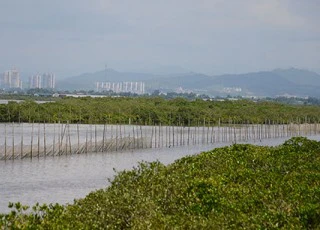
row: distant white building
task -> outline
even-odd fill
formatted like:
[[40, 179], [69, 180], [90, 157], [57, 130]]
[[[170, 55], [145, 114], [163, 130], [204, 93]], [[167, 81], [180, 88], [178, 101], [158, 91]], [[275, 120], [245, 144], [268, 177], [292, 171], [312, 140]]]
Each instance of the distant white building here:
[[55, 88], [55, 75], [53, 74], [46, 73], [42, 75], [42, 88], [53, 89]]
[[96, 91], [100, 92], [103, 91], [112, 91], [116, 93], [122, 93], [127, 92], [139, 94], [144, 94], [145, 92], [145, 83], [143, 82], [96, 82]]
[[39, 75], [39, 74], [31, 76], [29, 79], [29, 88], [37, 88], [50, 89], [54, 89], [55, 87], [55, 76], [54, 74], [44, 73], [46, 74]]
[[30, 77], [29, 78], [29, 88], [41, 88], [41, 75], [34, 75]]
[[223, 87], [223, 92], [226, 93], [238, 93], [242, 92], [242, 88], [240, 87], [225, 87], [224, 89]]
[[22, 88], [22, 82], [20, 79], [20, 74], [18, 70], [16, 69], [11, 69], [13, 70], [9, 70], [3, 73], [0, 79], [0, 84], [2, 88], [8, 88], [6, 89], [15, 88]]

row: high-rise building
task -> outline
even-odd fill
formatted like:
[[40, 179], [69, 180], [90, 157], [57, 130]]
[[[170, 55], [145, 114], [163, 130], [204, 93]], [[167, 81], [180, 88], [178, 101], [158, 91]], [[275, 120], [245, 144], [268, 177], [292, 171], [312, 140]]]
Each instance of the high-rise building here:
[[44, 73], [46, 74], [38, 75], [34, 75], [29, 78], [29, 88], [39, 88], [50, 89], [54, 89], [55, 87], [55, 76], [54, 74]]
[[55, 75], [53, 74], [46, 73], [42, 75], [42, 88], [52, 89], [55, 88]]
[[98, 92], [105, 91], [112, 91], [116, 93], [126, 93], [131, 92], [129, 93], [144, 94], [145, 92], [145, 83], [143, 82], [96, 82], [96, 89]]
[[1, 77], [0, 82], [1, 87], [4, 88], [10, 89], [11, 88], [22, 88], [22, 83], [20, 79], [20, 74], [18, 70], [17, 69], [13, 69], [11, 70], [5, 71]]
[[29, 80], [29, 88], [41, 88], [41, 75], [34, 75], [30, 77]]

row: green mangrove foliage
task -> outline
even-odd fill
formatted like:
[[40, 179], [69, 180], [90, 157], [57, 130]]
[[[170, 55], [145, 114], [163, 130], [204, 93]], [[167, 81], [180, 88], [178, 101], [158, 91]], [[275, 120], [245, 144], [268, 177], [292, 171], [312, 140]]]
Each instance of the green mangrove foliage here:
[[27, 213], [21, 204], [10, 204], [15, 209], [10, 213], [2, 216], [0, 224], [5, 228], [48, 229], [186, 229], [320, 229], [320, 142], [310, 140], [300, 137], [295, 137], [276, 147], [255, 146], [247, 144], [237, 144], [227, 147], [220, 148], [197, 155], [184, 157], [167, 166], [158, 162], [142, 163], [132, 170], [119, 172], [108, 188], [93, 192], [83, 199], [77, 200], [71, 205], [64, 206], [58, 205], [36, 205], [31, 213]]
[[206, 101], [200, 100], [188, 101], [187, 99], [179, 98], [168, 100], [161, 98], [145, 98], [141, 97], [137, 98], [87, 98], [65, 98], [51, 103], [38, 104], [30, 100], [25, 101], [21, 103], [11, 102], [6, 105], [0, 105], [0, 122], [58, 122], [83, 123], [123, 123], [141, 124], [183, 125], [209, 125], [221, 123], [275, 123], [279, 124], [291, 122], [298, 123], [309, 122], [314, 123], [319, 121], [320, 106], [298, 106], [288, 105], [272, 102], [255, 102], [247, 100], [233, 101]]

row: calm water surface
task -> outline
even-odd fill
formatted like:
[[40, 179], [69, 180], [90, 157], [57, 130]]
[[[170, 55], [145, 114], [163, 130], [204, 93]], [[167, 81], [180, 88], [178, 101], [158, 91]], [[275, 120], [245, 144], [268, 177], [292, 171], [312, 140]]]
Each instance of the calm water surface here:
[[[171, 163], [175, 160], [187, 155], [195, 154], [228, 144], [224, 143], [219, 144], [199, 146], [187, 146], [171, 148], [151, 149], [140, 150], [133, 152], [97, 153], [56, 157], [38, 158], [10, 161], [0, 161], [0, 213], [8, 211], [8, 202], [16, 202], [20, 201], [24, 204], [32, 205], [37, 202], [42, 203], [72, 203], [73, 199], [85, 197], [90, 192], [108, 186], [108, 178], [113, 178], [115, 174], [114, 169], [118, 171], [126, 169], [130, 169], [135, 166], [141, 161], [153, 161], [158, 160], [165, 164]], [[261, 145], [277, 145], [283, 143], [285, 138], [269, 139], [254, 143]], [[311, 136], [310, 139], [320, 140], [320, 136]]]

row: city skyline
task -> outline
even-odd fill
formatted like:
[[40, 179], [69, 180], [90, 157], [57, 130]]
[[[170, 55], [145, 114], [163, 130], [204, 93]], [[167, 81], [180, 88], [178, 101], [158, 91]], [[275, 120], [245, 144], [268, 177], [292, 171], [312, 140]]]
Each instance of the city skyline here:
[[56, 81], [55, 74], [51, 73], [35, 74], [30, 75], [27, 82], [23, 82], [21, 78], [20, 71], [16, 68], [12, 68], [12, 69], [4, 71], [4, 72], [0, 74], [0, 88], [5, 89], [14, 89], [37, 88], [50, 89], [54, 89], [56, 84]]

